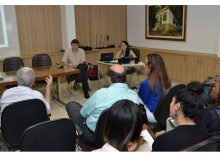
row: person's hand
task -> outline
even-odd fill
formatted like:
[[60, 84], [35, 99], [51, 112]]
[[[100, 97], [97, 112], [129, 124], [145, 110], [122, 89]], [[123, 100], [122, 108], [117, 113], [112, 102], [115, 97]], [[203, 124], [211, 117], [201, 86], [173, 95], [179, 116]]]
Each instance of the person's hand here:
[[156, 136], [155, 135], [148, 125], [144, 124], [142, 126], [142, 130], [147, 130], [154, 140], [155, 138], [156, 140]]
[[76, 68], [78, 65], [79, 64], [70, 64], [72, 68]]
[[49, 76], [45, 78], [46, 83], [47, 81], [47, 86], [50, 87], [52, 86], [53, 80], [52, 76], [50, 74]]
[[150, 127], [145, 124], [142, 125], [142, 130], [148, 130], [149, 128]]

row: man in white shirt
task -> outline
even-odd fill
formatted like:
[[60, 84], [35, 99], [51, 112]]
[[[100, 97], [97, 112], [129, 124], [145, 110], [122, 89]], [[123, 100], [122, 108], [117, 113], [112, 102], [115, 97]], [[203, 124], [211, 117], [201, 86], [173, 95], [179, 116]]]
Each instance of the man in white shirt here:
[[71, 42], [71, 48], [65, 52], [65, 53], [62, 60], [63, 65], [70, 66], [68, 67], [76, 68], [80, 70], [80, 73], [76, 75], [76, 82], [82, 82], [83, 89], [84, 93], [84, 96], [87, 100], [90, 96], [88, 92], [89, 90], [88, 80], [87, 71], [87, 65], [84, 63], [86, 62], [85, 53], [83, 49], [79, 48], [79, 41], [77, 39], [73, 39]]
[[18, 86], [5, 90], [0, 101], [1, 113], [4, 109], [4, 108], [12, 103], [19, 101], [37, 98], [38, 99], [42, 100], [45, 104], [47, 110], [47, 114], [50, 115], [50, 111], [51, 93], [51, 88], [53, 80], [52, 76], [50, 75], [44, 79], [47, 82], [46, 89], [45, 97], [39, 92], [35, 90], [32, 90], [31, 88], [34, 83], [35, 79], [35, 73], [31, 68], [27, 67], [23, 67], [17, 71], [17, 80]]

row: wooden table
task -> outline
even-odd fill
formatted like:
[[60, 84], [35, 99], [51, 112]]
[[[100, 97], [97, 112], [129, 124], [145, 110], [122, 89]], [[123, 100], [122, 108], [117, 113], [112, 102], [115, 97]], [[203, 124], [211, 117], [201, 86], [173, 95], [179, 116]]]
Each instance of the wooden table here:
[[[66, 103], [61, 100], [60, 82], [60, 77], [68, 75], [76, 74], [80, 73], [80, 71], [79, 69], [75, 69], [70, 67], [64, 66], [65, 67], [60, 69], [56, 67], [58, 66], [49, 66], [51, 67], [46, 67], [34, 68], [35, 74], [35, 81], [42, 80], [43, 80], [49, 75], [50, 75], [54, 78], [58, 78], [56, 80], [56, 91], [57, 96], [53, 96], [53, 98], [64, 105], [66, 105]], [[3, 80], [0, 80], [0, 86], [4, 87], [8, 85], [17, 85], [17, 82], [16, 71], [12, 71], [8, 72], [1, 72], [2, 77], [3, 75]]]

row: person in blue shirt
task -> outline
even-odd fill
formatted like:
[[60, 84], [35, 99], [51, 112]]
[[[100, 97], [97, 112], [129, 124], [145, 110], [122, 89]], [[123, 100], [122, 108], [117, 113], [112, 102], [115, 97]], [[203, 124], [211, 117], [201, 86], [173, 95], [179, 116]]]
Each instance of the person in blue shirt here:
[[105, 109], [110, 107], [117, 101], [123, 99], [127, 99], [132, 101], [137, 104], [138, 104], [138, 96], [136, 92], [128, 88], [128, 86], [126, 83], [126, 72], [123, 66], [122, 66], [118, 64], [114, 64], [109, 68], [107, 72], [109, 84], [111, 85], [107, 88], [103, 88], [96, 91], [87, 101], [83, 106], [76, 102], [72, 101], [68, 103], [67, 104], [66, 108], [68, 115], [72, 121], [80, 127], [83, 132], [83, 139], [86, 143], [93, 144], [95, 143], [94, 135], [93, 135], [95, 130], [98, 119], [100, 115]]
[[154, 113], [156, 109], [157, 105], [162, 94], [166, 89], [170, 88], [171, 84], [171, 82], [167, 73], [167, 72], [163, 59], [159, 54], [153, 53], [152, 54], [148, 54], [145, 61], [145, 68], [147, 72], [148, 74], [149, 72], [148, 78], [140, 83], [140, 88], [139, 86], [138, 94], [140, 98], [140, 103], [144, 104], [146, 109], [147, 116], [148, 122], [157, 123], [156, 119], [154, 117]]

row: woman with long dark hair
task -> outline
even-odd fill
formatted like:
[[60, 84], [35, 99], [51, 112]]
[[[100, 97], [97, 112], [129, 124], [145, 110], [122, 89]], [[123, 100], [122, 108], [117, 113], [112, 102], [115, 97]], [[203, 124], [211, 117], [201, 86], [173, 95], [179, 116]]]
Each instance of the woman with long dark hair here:
[[129, 44], [127, 41], [122, 41], [121, 44], [121, 50], [117, 51], [119, 52], [117, 53], [115, 58], [117, 59], [122, 57], [126, 57], [135, 58], [137, 57], [134, 52], [130, 49]]
[[147, 72], [148, 74], [149, 72], [148, 78], [140, 83], [140, 86], [138, 92], [141, 101], [145, 106], [147, 114], [147, 118], [149, 122], [157, 123], [155, 122], [157, 122], [154, 117], [154, 113], [156, 109], [157, 105], [162, 94], [166, 89], [170, 88], [171, 84], [171, 82], [167, 73], [167, 72], [163, 59], [159, 54], [153, 53], [152, 54], [148, 54], [145, 61], [145, 68]]

